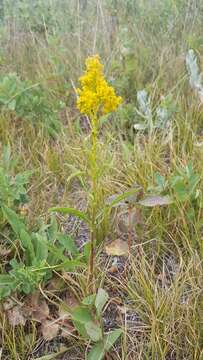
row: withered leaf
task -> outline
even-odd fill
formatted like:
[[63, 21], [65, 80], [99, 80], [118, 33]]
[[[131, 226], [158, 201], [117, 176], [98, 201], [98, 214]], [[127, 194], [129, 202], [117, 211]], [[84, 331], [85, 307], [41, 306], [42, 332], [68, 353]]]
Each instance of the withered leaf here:
[[45, 340], [51, 340], [57, 336], [59, 329], [59, 324], [58, 324], [54, 321], [47, 320], [42, 323], [41, 328], [42, 334]]
[[127, 242], [124, 241], [118, 238], [110, 243], [111, 244], [106, 245], [105, 250], [107, 254], [107, 255], [118, 256], [127, 256], [128, 254], [128, 246]]
[[150, 195], [152, 196], [147, 196], [147, 197], [139, 201], [139, 204], [144, 206], [149, 207], [161, 206], [168, 205], [172, 203], [172, 199], [168, 196], [154, 195]]
[[14, 327], [18, 325], [25, 325], [26, 321], [26, 317], [25, 319], [22, 309], [23, 308], [19, 305], [17, 305], [12, 308], [8, 310], [7, 309], [7, 314], [10, 325]]

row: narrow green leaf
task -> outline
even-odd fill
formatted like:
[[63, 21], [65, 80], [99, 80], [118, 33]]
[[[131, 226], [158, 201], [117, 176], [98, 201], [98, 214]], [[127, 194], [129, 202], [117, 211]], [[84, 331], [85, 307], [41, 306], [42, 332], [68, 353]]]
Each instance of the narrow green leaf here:
[[130, 190], [118, 195], [113, 196], [113, 200], [111, 196], [111, 198], [110, 203], [108, 200], [107, 202], [107, 206], [110, 208], [117, 206], [120, 206], [118, 205], [123, 204], [123, 201], [126, 200], [126, 202], [128, 201], [132, 202], [130, 201], [136, 202], [136, 199], [135, 194], [141, 189], [139, 188], [134, 188]]
[[58, 225], [57, 223], [55, 214], [51, 214], [51, 222], [47, 232], [48, 233], [48, 237], [49, 241], [53, 242], [52, 243], [56, 240], [58, 229]]
[[95, 301], [95, 305], [97, 312], [98, 315], [101, 315], [102, 311], [104, 306], [108, 300], [109, 296], [107, 292], [104, 289], [100, 288], [99, 288], [97, 293]]
[[70, 260], [69, 259], [63, 262], [63, 263], [58, 265], [57, 268], [58, 269], [64, 270], [67, 271], [72, 271], [76, 269], [74, 268], [81, 267], [86, 267], [86, 265], [82, 262], [81, 261], [76, 259]]
[[28, 264], [31, 265], [33, 260], [34, 260], [35, 256], [34, 245], [33, 247], [32, 239], [28, 233], [23, 229], [20, 232], [20, 238], [22, 245], [26, 251], [26, 255]]
[[83, 255], [86, 262], [87, 263], [88, 263], [91, 249], [91, 245], [90, 241], [86, 243], [85, 243], [83, 247]]
[[48, 211], [55, 212], [60, 212], [60, 213], [72, 215], [79, 218], [84, 221], [88, 223], [90, 222], [88, 217], [85, 213], [74, 208], [64, 207], [55, 207], [53, 208], [52, 208]]
[[69, 251], [71, 254], [76, 256], [79, 252], [74, 240], [70, 235], [62, 234], [57, 234], [57, 238], [60, 244], [64, 246], [65, 250]]
[[35, 360], [52, 360], [58, 358], [59, 355], [61, 355], [67, 351], [68, 351], [68, 348], [64, 348], [63, 346], [62, 350], [59, 351], [59, 352], [46, 355], [45, 355], [41, 357], [35, 358]]
[[48, 248], [47, 239], [40, 235], [41, 234], [35, 233], [37, 234], [33, 234], [32, 239], [34, 246], [36, 259], [40, 261], [45, 260], [47, 259], [48, 255]]

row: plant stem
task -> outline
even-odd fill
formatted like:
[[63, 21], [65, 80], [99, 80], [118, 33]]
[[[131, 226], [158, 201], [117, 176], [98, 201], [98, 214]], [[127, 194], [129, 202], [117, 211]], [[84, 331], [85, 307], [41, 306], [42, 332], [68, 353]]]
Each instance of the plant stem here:
[[92, 130], [91, 137], [92, 141], [91, 158], [91, 169], [92, 191], [92, 204], [91, 225], [91, 231], [90, 248], [89, 269], [89, 271], [88, 284], [91, 290], [93, 290], [94, 268], [94, 243], [96, 239], [96, 219], [97, 197], [97, 187], [98, 183], [97, 154], [97, 118], [93, 117], [91, 122], [92, 126]]
[[128, 247], [129, 253], [130, 255], [132, 244], [132, 208], [130, 204], [129, 203], [128, 212]]

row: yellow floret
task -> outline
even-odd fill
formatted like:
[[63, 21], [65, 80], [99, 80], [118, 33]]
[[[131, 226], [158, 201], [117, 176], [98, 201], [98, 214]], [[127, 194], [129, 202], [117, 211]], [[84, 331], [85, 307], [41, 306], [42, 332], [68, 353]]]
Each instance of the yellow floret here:
[[99, 56], [97, 55], [92, 57], [87, 58], [86, 63], [86, 71], [82, 77], [79, 80], [81, 84], [81, 89], [78, 89], [78, 95], [77, 106], [80, 112], [89, 116], [97, 116], [99, 112], [99, 114], [106, 114], [116, 110], [121, 103], [122, 102], [122, 98], [116, 95], [113, 87], [109, 86], [104, 77], [103, 66], [100, 62]]

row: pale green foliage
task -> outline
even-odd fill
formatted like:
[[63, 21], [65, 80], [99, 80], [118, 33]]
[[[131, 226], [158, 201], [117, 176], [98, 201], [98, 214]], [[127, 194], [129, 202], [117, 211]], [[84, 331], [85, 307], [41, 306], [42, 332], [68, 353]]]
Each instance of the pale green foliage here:
[[191, 87], [195, 90], [200, 94], [203, 93], [202, 76], [198, 64], [198, 60], [196, 55], [193, 49], [190, 49], [186, 55], [186, 64], [189, 75], [189, 80]]
[[52, 104], [48, 99], [48, 95], [39, 83], [33, 84], [27, 80], [22, 80], [14, 73], [13, 73], [0, 77], [0, 106], [3, 111], [10, 111], [15, 112], [18, 117], [26, 119], [32, 121], [33, 124], [40, 123], [47, 130], [50, 135], [55, 135], [60, 129], [60, 123], [57, 116], [56, 112]]

